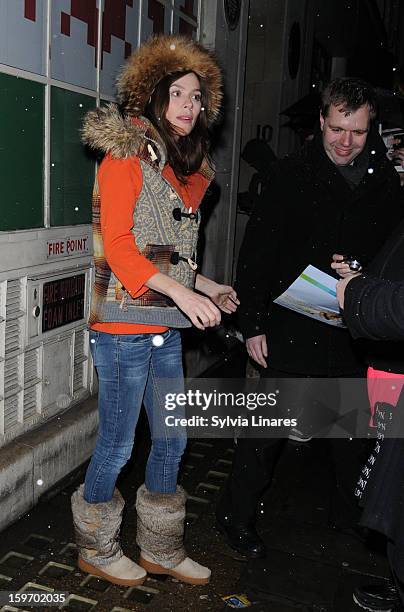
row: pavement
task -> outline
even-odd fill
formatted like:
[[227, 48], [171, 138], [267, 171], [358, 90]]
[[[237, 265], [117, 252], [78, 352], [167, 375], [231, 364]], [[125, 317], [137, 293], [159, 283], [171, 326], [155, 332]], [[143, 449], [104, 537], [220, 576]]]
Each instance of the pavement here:
[[[206, 586], [189, 586], [167, 577], [149, 577], [141, 587], [120, 587], [81, 572], [76, 565], [77, 552], [74, 542], [70, 506], [70, 495], [83, 480], [86, 465], [82, 467], [41, 498], [33, 510], [1, 533], [0, 542], [0, 612], [37, 609], [26, 605], [5, 605], [4, 592], [37, 592], [44, 596], [50, 593], [67, 593], [63, 609], [106, 612], [142, 611], [159, 612], [218, 612], [231, 609], [222, 598], [231, 595], [244, 595], [250, 611], [293, 612], [297, 610], [319, 612], [352, 612], [359, 610], [352, 601], [353, 586], [387, 578], [389, 574], [383, 544], [376, 538], [366, 544], [354, 536], [338, 533], [327, 527], [330, 501], [329, 467], [321, 440], [302, 444], [289, 441], [277, 468], [273, 485], [264, 498], [259, 513], [258, 528], [269, 550], [267, 558], [248, 561], [230, 549], [214, 526], [215, 502], [230, 471], [234, 450], [232, 439], [198, 440], [192, 439], [189, 444], [181, 469], [181, 482], [188, 492], [186, 528], [186, 545], [189, 555], [212, 569], [212, 581]], [[138, 426], [134, 455], [121, 475], [118, 485], [126, 502], [122, 533], [122, 545], [125, 553], [134, 558], [138, 555], [135, 539], [136, 528], [135, 497], [138, 486], [142, 483], [149, 442], [147, 423], [143, 415]], [[231, 367], [232, 359], [238, 359], [237, 350], [227, 360], [226, 367]], [[57, 610], [56, 606], [44, 605], [41, 610]]]

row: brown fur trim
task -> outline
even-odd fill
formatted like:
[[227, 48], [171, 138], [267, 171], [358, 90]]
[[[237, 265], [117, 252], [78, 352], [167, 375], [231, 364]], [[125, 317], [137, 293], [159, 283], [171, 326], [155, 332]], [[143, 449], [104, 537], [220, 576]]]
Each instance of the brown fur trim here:
[[154, 562], [166, 568], [171, 569], [175, 567], [187, 557], [183, 544], [186, 494], [182, 487], [177, 486], [177, 492], [170, 494], [149, 492], [143, 484], [137, 491], [136, 509], [138, 517], [136, 541], [140, 548], [149, 555]]
[[149, 137], [156, 141], [159, 141], [159, 145], [163, 147], [160, 138], [150, 122], [143, 118], [141, 123], [133, 123], [130, 117], [123, 117], [115, 104], [108, 104], [108, 105], [89, 112], [85, 116], [81, 132], [82, 136], [82, 141], [91, 148], [105, 153], [109, 151], [113, 157], [120, 159], [125, 159], [134, 155], [140, 155], [145, 145], [145, 139], [144, 137], [147, 131]]
[[133, 155], [138, 155], [139, 151], [144, 144], [144, 135], [147, 129], [145, 124], [141, 125], [135, 124], [131, 121], [130, 117], [123, 117], [120, 113], [116, 105], [112, 104], [88, 112], [85, 117], [82, 130], [82, 138], [83, 142], [95, 150], [99, 150], [105, 153], [109, 150], [114, 158], [127, 158]]
[[213, 123], [219, 116], [222, 97], [222, 76], [216, 60], [211, 52], [198, 43], [184, 36], [174, 35], [160, 35], [152, 38], [133, 53], [123, 68], [117, 80], [117, 87], [118, 99], [128, 113], [137, 116], [143, 113], [146, 105], [158, 82], [167, 75], [179, 72], [194, 72], [206, 85], [208, 99], [206, 111], [209, 124]]

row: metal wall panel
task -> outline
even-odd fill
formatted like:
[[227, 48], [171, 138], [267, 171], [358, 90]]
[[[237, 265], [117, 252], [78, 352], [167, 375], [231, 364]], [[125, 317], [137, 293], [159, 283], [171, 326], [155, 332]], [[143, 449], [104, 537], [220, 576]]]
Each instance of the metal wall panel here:
[[99, 0], [51, 0], [51, 76], [55, 79], [78, 86], [94, 90], [96, 86], [96, 76], [98, 33], [98, 20]]
[[197, 22], [189, 18], [184, 18], [183, 14], [174, 13], [173, 20], [173, 32], [192, 37], [193, 39], [197, 39]]
[[46, 7], [46, 0], [1, 0], [0, 5], [0, 63], [4, 64], [39, 74], [45, 74], [46, 56], [45, 45], [46, 23], [45, 17]]
[[192, 19], [196, 21], [197, 19], [198, 4], [197, 0], [174, 0], [174, 8], [177, 10], [182, 12]]
[[95, 98], [52, 86], [51, 95], [51, 189], [51, 226], [72, 225], [91, 222], [91, 199], [95, 173], [94, 159], [89, 156], [80, 139], [80, 130], [84, 114], [89, 110], [95, 107]]
[[152, 34], [165, 33], [167, 34], [171, 32], [171, 16], [172, 12], [171, 3], [157, 0], [146, 0], [143, 5], [142, 14], [141, 37], [141, 42], [143, 42], [149, 38]]
[[2, 111], [3, 119], [1, 126], [0, 171], [0, 181], [2, 189], [2, 200], [0, 218], [0, 231], [39, 227], [43, 225], [43, 167], [44, 145], [44, 86], [35, 82], [0, 73], [0, 106]]
[[140, 4], [139, 0], [104, 0], [102, 27], [102, 54], [100, 78], [100, 91], [102, 95], [108, 95], [113, 96], [115, 93], [115, 82], [118, 71], [125, 60], [138, 45], [138, 37]]

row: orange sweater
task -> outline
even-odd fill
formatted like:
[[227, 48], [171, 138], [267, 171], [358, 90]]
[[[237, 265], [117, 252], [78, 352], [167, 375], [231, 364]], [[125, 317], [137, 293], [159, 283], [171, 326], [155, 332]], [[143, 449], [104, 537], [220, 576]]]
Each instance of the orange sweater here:
[[[144, 283], [159, 270], [139, 252], [132, 232], [133, 222], [133, 212], [142, 187], [142, 175], [141, 168], [138, 158], [118, 159], [113, 158], [108, 154], [103, 161], [98, 172], [98, 181], [101, 204], [101, 228], [105, 257], [111, 269], [132, 297], [137, 297], [148, 290]], [[163, 175], [179, 195], [186, 206], [191, 207], [193, 212], [198, 208], [201, 197], [206, 187], [206, 183], [197, 173], [189, 177], [187, 184], [183, 186], [177, 179], [171, 167], [167, 164], [163, 171]], [[109, 322], [92, 324], [92, 330], [115, 334], [163, 333], [167, 327], [138, 324]]]

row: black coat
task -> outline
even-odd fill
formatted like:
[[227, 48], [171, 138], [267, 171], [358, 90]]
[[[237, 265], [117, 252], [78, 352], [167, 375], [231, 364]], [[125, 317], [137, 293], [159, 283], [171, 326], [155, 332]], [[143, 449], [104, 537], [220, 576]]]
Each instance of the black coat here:
[[330, 266], [332, 253], [347, 253], [368, 261], [373, 258], [391, 232], [404, 216], [398, 175], [386, 157], [384, 145], [376, 132], [370, 132], [368, 142], [371, 173], [367, 172], [358, 186], [352, 189], [325, 153], [320, 136], [298, 153], [281, 160], [272, 166], [271, 178], [249, 221], [240, 253], [237, 274], [237, 287], [240, 300], [239, 315], [240, 328], [247, 338], [264, 333], [268, 335], [269, 365], [279, 370], [292, 373], [325, 376], [349, 375], [358, 372], [362, 362], [354, 347], [354, 342], [347, 330], [337, 329], [286, 309], [272, 303], [300, 274], [309, 263], [328, 273], [332, 273]]
[[[404, 223], [402, 223], [369, 267], [369, 275], [364, 275], [350, 281], [345, 290], [344, 317], [353, 335], [372, 340], [368, 346], [368, 361], [375, 368], [404, 374]], [[404, 582], [404, 405], [404, 395], [402, 391], [397, 406], [392, 409], [384, 405], [387, 415], [391, 409], [392, 419], [388, 419], [387, 438], [381, 443], [379, 452], [370, 473], [363, 500], [364, 509], [361, 524], [384, 534], [393, 544], [390, 561], [397, 576]]]
[[398, 373], [404, 373], [404, 221], [398, 227], [369, 266], [366, 274], [350, 281], [345, 291], [344, 317], [354, 338], [366, 338], [375, 341], [366, 343], [366, 360], [368, 364], [380, 370]]

